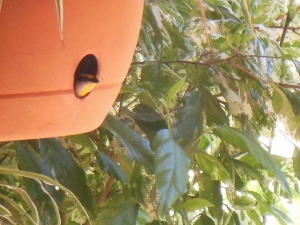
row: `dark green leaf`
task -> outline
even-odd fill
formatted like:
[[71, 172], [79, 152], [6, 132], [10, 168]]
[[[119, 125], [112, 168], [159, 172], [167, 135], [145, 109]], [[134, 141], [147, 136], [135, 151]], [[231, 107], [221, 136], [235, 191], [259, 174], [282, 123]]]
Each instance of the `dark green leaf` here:
[[204, 110], [204, 101], [202, 96], [200, 92], [192, 91], [187, 91], [182, 100], [183, 101], [183, 105], [179, 109], [175, 110], [174, 114], [173, 133], [175, 139], [191, 137], [193, 137], [195, 131], [198, 130], [199, 135], [203, 132], [204, 120], [203, 112]]
[[290, 188], [287, 180], [285, 176], [276, 163], [276, 162], [270, 154], [270, 153], [263, 149], [261, 145], [252, 137], [245, 133], [237, 129], [231, 127], [223, 126], [217, 126], [215, 130], [216, 134], [222, 139], [236, 148], [240, 149], [243, 151], [249, 152], [257, 161], [276, 176], [281, 183], [284, 189], [290, 194]]
[[108, 173], [108, 174], [116, 179], [121, 181], [126, 184], [127, 182], [125, 175], [123, 171], [117, 163], [112, 160], [104, 154], [102, 152], [98, 151], [99, 156], [97, 160], [96, 161], [104, 171]]
[[74, 193], [80, 201], [85, 208], [91, 213], [93, 212], [93, 200], [92, 196], [91, 191], [87, 185], [87, 181], [83, 170], [61, 144], [60, 142], [53, 138], [51, 139], [43, 139], [39, 140], [39, 148], [40, 152], [45, 164], [51, 166], [51, 171], [53, 172], [54, 176], [59, 183]]
[[131, 196], [135, 199], [136, 202], [140, 202], [143, 203], [146, 195], [147, 194], [144, 186], [145, 184], [144, 180], [144, 176], [142, 174], [142, 170], [140, 165], [135, 165], [133, 169], [132, 175], [130, 181], [131, 192]]
[[116, 136], [122, 143], [124, 145], [128, 152], [130, 157], [145, 167], [152, 173], [154, 173], [154, 168], [153, 153], [150, 147], [150, 144], [148, 140], [143, 137], [133, 130], [128, 127], [123, 123], [112, 116], [108, 115], [105, 120], [103, 124], [103, 126]]
[[165, 221], [154, 220], [150, 223], [145, 224], [147, 225], [170, 225]]
[[154, 139], [153, 143], [153, 147], [155, 152], [155, 170], [157, 185], [159, 192], [159, 204], [160, 212], [164, 213], [174, 202], [178, 198], [188, 190], [186, 184], [188, 181], [188, 172], [190, 164], [190, 159], [186, 155], [178, 144], [172, 139], [172, 136], [168, 129], [164, 129], [159, 131]]
[[[52, 220], [54, 224], [58, 224], [60, 220], [57, 216], [56, 209], [57, 205], [54, 205], [49, 196], [44, 192], [49, 192], [55, 199], [59, 205], [62, 201], [62, 196], [55, 190], [53, 186], [49, 186], [45, 184], [45, 188], [35, 181], [35, 180], [27, 178], [22, 178], [27, 192], [38, 209], [40, 220], [46, 223], [46, 221]], [[15, 143], [19, 169], [31, 172], [42, 174], [47, 176], [53, 179], [54, 177], [49, 168], [46, 164], [42, 162], [40, 158], [29, 149], [29, 145], [23, 141], [24, 147], [20, 141]]]
[[95, 224], [116, 225], [132, 225], [136, 224], [137, 217], [138, 213], [139, 205], [129, 201], [125, 200], [122, 196], [116, 196], [110, 200], [104, 207], [104, 211], [102, 212], [99, 220]]
[[152, 109], [146, 105], [144, 104], [137, 104], [133, 110], [134, 112], [134, 117], [137, 124], [145, 133], [147, 136], [150, 142], [151, 142], [158, 131], [162, 129], [166, 129], [167, 127], [166, 121], [162, 118], [162, 116]]
[[138, 119], [143, 121], [146, 122], [155, 122], [164, 120], [162, 116], [152, 109], [146, 105], [144, 104], [137, 104], [133, 110], [135, 114], [135, 115]]
[[227, 124], [228, 122], [225, 112], [222, 108], [220, 104], [217, 100], [209, 91], [204, 88], [201, 88], [200, 90], [202, 95], [205, 102], [205, 111], [208, 122], [210, 125], [213, 124], [221, 125], [222, 124]]
[[215, 225], [215, 223], [211, 218], [204, 214], [202, 214], [199, 219], [195, 221], [194, 225]]

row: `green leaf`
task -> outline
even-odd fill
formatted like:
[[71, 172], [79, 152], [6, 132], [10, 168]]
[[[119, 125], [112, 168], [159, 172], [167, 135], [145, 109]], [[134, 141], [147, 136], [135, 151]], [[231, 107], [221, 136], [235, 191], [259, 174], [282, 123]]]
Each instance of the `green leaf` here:
[[246, 196], [239, 196], [235, 195], [233, 200], [233, 205], [234, 209], [241, 210], [250, 210], [255, 206], [256, 202], [254, 199], [249, 197], [245, 195]]
[[153, 142], [153, 146], [155, 153], [155, 171], [158, 190], [159, 196], [159, 208], [160, 212], [164, 213], [174, 202], [177, 199], [184, 193], [187, 191], [188, 173], [190, 165], [190, 160], [183, 151], [181, 147], [172, 139], [172, 136], [168, 129], [164, 129], [159, 131], [155, 137]]
[[[39, 209], [38, 213], [41, 221], [46, 221], [50, 218], [54, 224], [60, 224], [60, 220], [58, 212], [58, 208], [57, 204], [61, 204], [62, 200], [62, 196], [55, 190], [53, 186], [50, 186], [46, 184], [43, 186], [34, 180], [25, 178], [23, 178], [23, 182], [27, 192], [31, 198], [35, 205], [35, 207]], [[30, 146], [25, 142], [22, 143], [26, 146], [24, 148], [19, 141], [15, 143], [16, 154], [18, 161], [18, 165], [19, 169], [42, 174], [52, 179], [55, 179], [49, 168], [47, 164], [43, 163], [39, 157], [30, 150]], [[56, 202], [53, 201], [53, 198], [55, 198]]]
[[38, 141], [39, 145], [39, 149], [42, 157], [45, 163], [50, 166], [52, 172], [57, 181], [62, 185], [73, 192], [84, 206], [91, 213], [93, 213], [93, 199], [91, 191], [87, 185], [87, 181], [83, 170], [61, 144], [58, 140], [53, 138], [49, 139], [42, 139]]
[[147, 90], [133, 85], [123, 84], [119, 94], [126, 93], [134, 94], [145, 93], [147, 94], [148, 92]]
[[147, 191], [147, 189], [143, 187], [144, 185], [144, 177], [142, 174], [142, 169], [140, 165], [135, 165], [133, 169], [132, 175], [130, 181], [131, 192], [131, 196], [135, 199], [136, 202], [140, 202], [143, 203], [145, 199], [146, 194], [148, 194]]
[[290, 194], [291, 194], [289, 185], [287, 180], [285, 176], [278, 166], [270, 153], [263, 149], [261, 145], [252, 137], [245, 133], [237, 129], [230, 127], [222, 125], [223, 126], [217, 126], [214, 131], [220, 138], [235, 147], [243, 151], [248, 152], [263, 166], [274, 174], [280, 182], [285, 190]]
[[197, 91], [187, 91], [182, 99], [183, 103], [182, 107], [178, 108], [174, 113], [173, 133], [174, 139], [193, 137], [195, 131], [197, 130], [200, 135], [203, 131], [204, 121], [203, 110], [204, 112], [204, 102], [201, 93]]
[[178, 92], [185, 82], [187, 77], [188, 76], [185, 76], [182, 78], [172, 86], [167, 96], [167, 101], [168, 101], [172, 100], [175, 96], [177, 92]]
[[104, 211], [102, 212], [99, 220], [95, 224], [116, 225], [131, 225], [136, 224], [137, 217], [138, 213], [139, 205], [134, 203], [130, 201], [125, 200], [122, 196], [114, 196], [103, 208]]
[[150, 223], [145, 224], [147, 225], [170, 225], [165, 221], [154, 220]]
[[[7, 184], [0, 183], [0, 186], [2, 186], [15, 191], [15, 192], [19, 194], [26, 203], [29, 208], [32, 215], [32, 218], [38, 225], [40, 222], [39, 216], [37, 208], [34, 203], [31, 199], [27, 192], [21, 188], [12, 186]], [[0, 213], [1, 215], [1, 211]], [[4, 211], [5, 213], [5, 210]]]
[[288, 99], [292, 107], [293, 111], [296, 116], [300, 116], [300, 98], [297, 94], [285, 89], [281, 89], [284, 93]]
[[151, 173], [154, 173], [154, 168], [153, 153], [150, 147], [150, 145], [149, 141], [136, 132], [114, 117], [110, 115], [108, 115], [105, 120], [103, 124], [103, 127], [110, 131], [112, 133], [120, 140], [127, 150], [131, 158], [148, 169]]
[[[263, 175], [255, 168], [253, 166], [249, 165], [248, 164], [238, 160], [234, 159], [233, 158], [233, 162], [237, 172], [241, 177], [242, 179], [245, 176], [249, 177], [249, 179], [262, 180], [264, 179]], [[244, 180], [247, 181], [249, 180]]]
[[282, 215], [283, 213], [281, 210], [279, 214], [278, 213], [278, 209], [274, 210], [274, 208], [268, 205], [264, 199], [257, 193], [252, 191], [248, 192], [256, 199], [261, 207], [265, 210], [271, 214], [277, 219], [279, 223], [283, 225], [290, 224], [292, 223], [291, 219], [285, 214], [284, 216]]
[[206, 117], [208, 121], [208, 124], [215, 124], [219, 125], [224, 124], [228, 124], [228, 120], [226, 116], [225, 112], [222, 108], [220, 104], [217, 100], [209, 91], [204, 88], [201, 88], [200, 91], [202, 95], [205, 102], [205, 111]]
[[207, 200], [202, 198], [193, 198], [195, 199], [191, 199], [187, 201], [182, 205], [184, 209], [188, 212], [192, 212], [203, 208], [210, 207], [214, 207], [214, 205]]
[[256, 211], [252, 209], [251, 210], [243, 211], [248, 215], [255, 225], [263, 225], [263, 222], [261, 220], [260, 215], [258, 215], [257, 211]]
[[134, 116], [136, 124], [143, 130], [147, 137], [150, 142], [152, 141], [158, 131], [162, 129], [166, 129], [167, 125], [165, 119], [159, 114], [156, 111], [144, 104], [137, 104], [133, 110], [134, 112]]
[[300, 180], [300, 150], [299, 148], [295, 148], [293, 158], [292, 157], [293, 161], [293, 167], [295, 172], [295, 176]]
[[[295, 133], [296, 138], [300, 138], [300, 120], [299, 118], [295, 116], [293, 107], [292, 106], [287, 96], [276, 84], [272, 83], [273, 90], [274, 90], [272, 98], [272, 102], [273, 108], [276, 113], [280, 115], [282, 115], [286, 118], [288, 126], [290, 131]], [[293, 97], [293, 101], [295, 102], [294, 99]]]
[[214, 221], [208, 216], [203, 213], [202, 214], [199, 219], [195, 221], [194, 225], [216, 225]]
[[102, 152], [98, 151], [99, 156], [96, 161], [99, 166], [106, 172], [111, 176], [118, 180], [122, 181], [123, 183], [127, 184], [127, 182], [125, 174], [118, 164], [112, 160], [104, 154]]
[[230, 180], [230, 175], [226, 169], [224, 167], [220, 161], [216, 158], [206, 153], [206, 152], [201, 151], [197, 153], [196, 152], [195, 157], [197, 162], [201, 170], [202, 170], [210, 176], [212, 180], [220, 180], [224, 182]]
[[[81, 203], [75, 195], [69, 190], [56, 181], [46, 176], [40, 174], [24, 171], [7, 168], [0, 167], [0, 174], [6, 174], [23, 177], [33, 179], [42, 187], [43, 187], [43, 183], [54, 186], [56, 186], [64, 192], [68, 194], [70, 197], [74, 199], [76, 203], [80, 206], [81, 210], [83, 211], [85, 215], [88, 219], [90, 222], [90, 218], [89, 215]], [[60, 224], [60, 219], [58, 209], [56, 212], [59, 222], [59, 223], [56, 224]], [[44, 192], [48, 192], [44, 189], [43, 190]], [[54, 203], [56, 202], [52, 201], [53, 204], [56, 204]], [[56, 208], [54, 209], [57, 209], [57, 205]]]
[[88, 135], [89, 134], [81, 134], [77, 135], [67, 136], [67, 138], [76, 143], [84, 147], [89, 147], [87, 148], [95, 149], [96, 147], [92, 140], [91, 139]]
[[0, 199], [2, 199], [2, 201], [6, 202], [8, 207], [9, 207], [16, 212], [15, 213], [14, 217], [18, 218], [19, 217], [20, 217], [25, 220], [26, 220], [27, 223], [32, 224], [37, 224], [37, 221], [34, 220], [24, 208], [12, 199], [8, 197], [1, 194], [0, 195]]

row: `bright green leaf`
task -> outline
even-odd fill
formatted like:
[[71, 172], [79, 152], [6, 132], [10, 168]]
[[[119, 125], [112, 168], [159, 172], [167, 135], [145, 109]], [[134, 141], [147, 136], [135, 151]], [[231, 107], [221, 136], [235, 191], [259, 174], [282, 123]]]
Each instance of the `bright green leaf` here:
[[67, 138], [76, 143], [81, 145], [83, 147], [87, 147], [93, 149], [97, 148], [96, 147], [92, 140], [91, 139], [87, 134], [81, 134], [77, 135], [67, 136]]
[[230, 178], [230, 176], [228, 172], [224, 167], [220, 161], [216, 158], [206, 153], [206, 152], [201, 151], [197, 153], [196, 153], [195, 157], [198, 164], [201, 170], [202, 170], [210, 176], [212, 180], [220, 180], [224, 182], [229, 180]]
[[174, 98], [176, 94], [180, 89], [183, 85], [187, 77], [188, 76], [185, 76], [182, 78], [172, 86], [167, 96], [167, 100], [169, 101]]
[[214, 205], [207, 200], [202, 198], [193, 198], [195, 199], [191, 199], [187, 201], [182, 205], [184, 209], [188, 212], [192, 212], [203, 208], [210, 207], [214, 207]]

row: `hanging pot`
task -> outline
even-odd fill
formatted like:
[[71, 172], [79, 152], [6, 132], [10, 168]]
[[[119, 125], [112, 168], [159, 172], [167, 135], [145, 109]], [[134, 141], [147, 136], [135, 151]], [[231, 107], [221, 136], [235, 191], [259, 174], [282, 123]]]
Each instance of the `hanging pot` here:
[[[143, 1], [137, 0], [126, 1], [122, 0], [107, 1], [91, 0], [63, 0], [63, 13], [61, 16], [54, 0], [41, 1], [31, 0], [26, 1], [20, 0], [3, 1], [0, 14], [0, 141], [27, 139], [69, 135], [91, 131], [99, 126], [104, 119], [112, 105], [118, 93], [129, 68], [136, 45], [142, 18]], [[82, 72], [90, 74], [100, 81], [85, 98], [78, 98], [74, 92], [74, 80], [77, 74]]]

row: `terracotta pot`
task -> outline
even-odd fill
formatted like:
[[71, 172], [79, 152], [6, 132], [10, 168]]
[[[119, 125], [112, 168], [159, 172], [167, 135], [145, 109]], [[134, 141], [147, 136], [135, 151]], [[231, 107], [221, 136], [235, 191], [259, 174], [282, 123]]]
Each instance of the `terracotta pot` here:
[[[58, 17], [55, 0], [40, 1], [32, 0], [25, 1], [21, 0], [3, 1], [0, 16], [0, 140], [17, 140], [69, 135], [91, 131], [99, 126], [104, 119], [112, 105], [118, 93], [129, 68], [135, 48], [140, 28], [143, 8], [143, 1], [137, 0], [126, 1], [122, 0], [107, 1], [91, 0], [63, 0], [63, 43], [60, 37]], [[87, 55], [91, 55], [95, 59], [92, 67], [96, 68], [97, 75], [100, 82], [86, 98], [78, 99], [74, 94], [73, 85], [75, 71], [81, 60]]]

